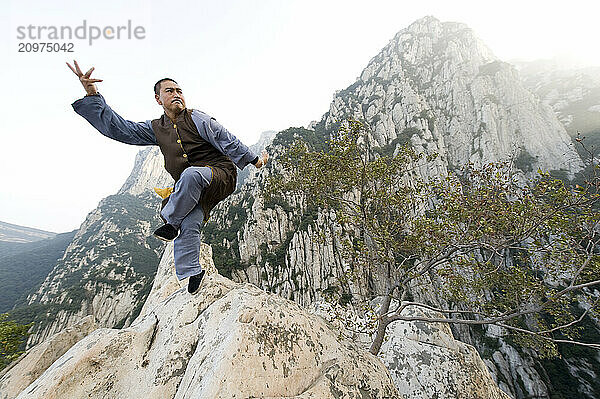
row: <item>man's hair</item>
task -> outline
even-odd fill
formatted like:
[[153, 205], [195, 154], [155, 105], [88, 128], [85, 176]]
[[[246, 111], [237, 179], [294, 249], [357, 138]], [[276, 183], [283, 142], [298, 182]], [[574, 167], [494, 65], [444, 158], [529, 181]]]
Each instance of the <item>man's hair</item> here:
[[154, 86], [154, 91], [156, 95], [159, 95], [161, 84], [164, 81], [171, 81], [177, 84], [178, 83], [174, 80], [170, 78], [163, 78], [156, 82]]

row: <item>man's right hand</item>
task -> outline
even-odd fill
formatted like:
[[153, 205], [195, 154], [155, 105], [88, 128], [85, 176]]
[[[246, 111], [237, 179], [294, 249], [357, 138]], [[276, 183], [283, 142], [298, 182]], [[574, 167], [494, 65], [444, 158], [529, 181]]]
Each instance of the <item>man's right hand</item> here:
[[81, 70], [77, 62], [74, 59], [74, 63], [75, 69], [67, 61], [67, 65], [71, 70], [79, 79], [85, 90], [88, 95], [92, 95], [97, 94], [97, 89], [95, 83], [104, 81], [101, 79], [95, 79], [91, 78], [91, 74], [95, 68], [93, 67], [91, 68], [84, 74]]
[[266, 150], [263, 150], [260, 157], [259, 158], [255, 165], [256, 168], [260, 168], [264, 166], [267, 163], [269, 156]]

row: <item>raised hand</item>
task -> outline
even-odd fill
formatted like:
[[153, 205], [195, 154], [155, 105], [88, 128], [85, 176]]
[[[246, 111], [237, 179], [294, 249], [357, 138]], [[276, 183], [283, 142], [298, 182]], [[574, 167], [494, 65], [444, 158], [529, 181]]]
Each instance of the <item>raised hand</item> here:
[[92, 95], [97, 93], [97, 89], [95, 83], [104, 81], [101, 79], [97, 79], [91, 78], [91, 74], [95, 68], [93, 67], [91, 68], [84, 74], [81, 70], [77, 62], [74, 59], [74, 64], [75, 68], [67, 62], [67, 65], [71, 70], [79, 79], [88, 95]]
[[259, 159], [255, 165], [257, 168], [261, 168], [262, 166], [266, 165], [269, 156], [266, 150], [263, 150]]

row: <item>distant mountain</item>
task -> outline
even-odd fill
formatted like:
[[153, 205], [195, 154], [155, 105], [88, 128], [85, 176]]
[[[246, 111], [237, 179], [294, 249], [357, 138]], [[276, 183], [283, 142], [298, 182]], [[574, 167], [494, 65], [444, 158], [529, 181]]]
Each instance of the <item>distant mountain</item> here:
[[[524, 85], [528, 89], [540, 99], [542, 103], [551, 107], [572, 138], [576, 137], [578, 133], [586, 138], [583, 143], [597, 155], [600, 149], [600, 67], [577, 67], [571, 64], [565, 64], [557, 60], [539, 60], [531, 62], [515, 62]], [[583, 157], [590, 156], [582, 151], [581, 146], [575, 146]]]
[[7, 242], [24, 243], [38, 241], [56, 236], [57, 233], [42, 230], [28, 227], [21, 226], [0, 221], [0, 242]]
[[65, 253], [38, 288], [27, 299], [28, 306], [15, 310], [15, 316], [35, 323], [27, 344], [32, 345], [76, 322], [87, 315], [92, 315], [101, 327], [127, 326], [137, 315], [151, 287], [159, 260], [164, 248], [164, 242], [152, 236], [152, 231], [162, 224], [158, 214], [160, 199], [152, 190], [153, 186], [163, 187], [172, 185], [172, 179], [165, 171], [158, 147], [144, 149], [137, 154], [133, 171], [118, 193], [102, 199], [96, 208], [89, 213], [73, 239], [66, 248]]
[[[420, 167], [417, 173], [422, 176], [444, 176], [450, 171], [457, 172], [469, 162], [477, 165], [514, 158], [516, 167], [527, 177], [534, 176], [538, 168], [564, 177], [575, 177], [584, 166], [567, 131], [550, 104], [541, 101], [523, 80], [515, 67], [497, 58], [466, 25], [427, 17], [417, 21], [398, 33], [367, 65], [356, 82], [335, 94], [329, 110], [320, 121], [310, 124], [308, 129], [292, 128], [278, 133], [269, 149], [273, 157], [271, 163], [249, 178], [242, 188], [217, 207], [211, 220], [203, 230], [203, 241], [211, 245], [216, 266], [223, 275], [230, 274], [235, 281], [246, 281], [306, 306], [319, 301], [345, 277], [343, 247], [331, 232], [339, 228], [330, 214], [309, 208], [302, 209], [302, 201], [292, 198], [276, 202], [262, 199], [262, 190], [265, 177], [282, 173], [278, 157], [296, 137], [315, 145], [325, 142], [346, 118], [363, 121], [371, 131], [368, 143], [373, 152], [391, 155], [403, 144], [409, 144], [420, 153], [439, 155], [435, 160]], [[600, 386], [591, 376], [600, 375], [600, 363], [594, 350], [561, 349], [564, 359], [545, 360], [482, 329], [466, 329], [454, 328], [455, 338], [476, 346], [499, 386], [514, 398], [599, 398]], [[364, 287], [351, 287], [353, 294], [368, 293], [379, 281], [375, 274], [365, 278]], [[435, 303], [436, 286], [410, 293], [416, 298]], [[600, 329], [592, 320], [585, 331], [593, 340]], [[387, 364], [392, 374], [401, 370], [395, 361]], [[331, 239], [323, 241], [320, 234]]]
[[[258, 155], [260, 155], [263, 150], [272, 143], [273, 140], [277, 133], [276, 131], [265, 131], [261, 133], [261, 134], [257, 143], [249, 146], [250, 149]], [[239, 189], [246, 181], [250, 174], [250, 170], [253, 168], [246, 168], [242, 170], [238, 170], [237, 189]]]
[[63, 254], [75, 235], [76, 231], [65, 233], [57, 234], [50, 238], [27, 243], [6, 243], [9, 244], [18, 245], [18, 249], [0, 251], [0, 313], [4, 313], [12, 309], [15, 304], [26, 302], [27, 295], [41, 284]]

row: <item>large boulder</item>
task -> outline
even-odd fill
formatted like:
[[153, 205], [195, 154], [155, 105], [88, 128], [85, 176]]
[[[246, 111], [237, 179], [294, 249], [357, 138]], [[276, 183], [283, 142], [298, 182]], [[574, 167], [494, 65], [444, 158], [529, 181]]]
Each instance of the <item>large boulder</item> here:
[[[387, 332], [388, 340], [381, 346], [380, 357], [390, 371], [393, 380], [397, 388], [406, 398], [417, 399], [437, 398], [442, 399], [511, 399], [508, 395], [498, 387], [480, 356], [474, 347], [454, 339], [451, 329], [447, 323], [434, 323], [418, 321], [407, 322], [395, 321], [388, 326]], [[443, 317], [442, 315], [412, 306], [404, 309], [401, 315], [419, 317]]]
[[[237, 284], [215, 273], [207, 275], [198, 294], [190, 296], [185, 287], [186, 280], [179, 282], [174, 278], [171, 249], [169, 245], [162, 260], [147, 306], [133, 324], [125, 329], [98, 329], [71, 348], [20, 394], [17, 398], [116, 398], [248, 398], [252, 397], [285, 398], [400, 398], [385, 366], [379, 360], [349, 341], [341, 340], [322, 318], [306, 312], [295, 303], [265, 292], [249, 284]], [[212, 265], [207, 264], [208, 270], [215, 270]]]
[[16, 361], [0, 373], [0, 399], [13, 399], [24, 389], [35, 380], [56, 360], [61, 356], [76, 343], [98, 327], [94, 319], [91, 315], [84, 318], [76, 324], [61, 331], [55, 334], [43, 342], [31, 348], [27, 351]]

